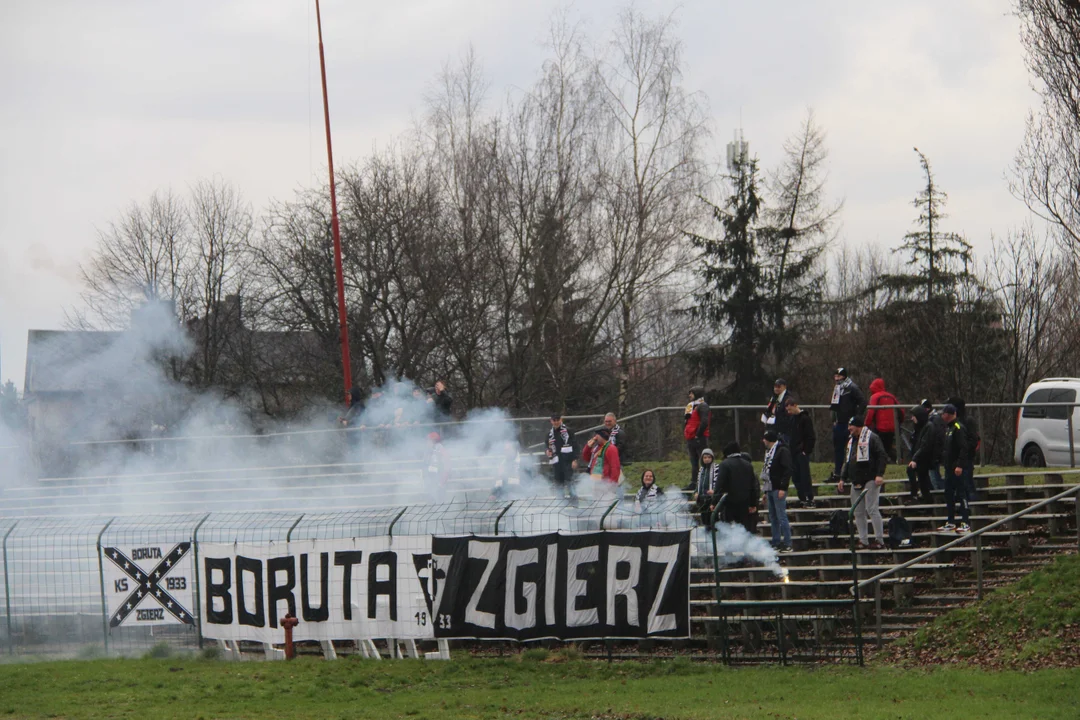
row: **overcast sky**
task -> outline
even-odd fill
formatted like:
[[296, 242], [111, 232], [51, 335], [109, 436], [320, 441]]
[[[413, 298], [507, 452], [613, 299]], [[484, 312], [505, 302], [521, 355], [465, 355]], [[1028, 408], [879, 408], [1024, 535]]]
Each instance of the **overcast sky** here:
[[[0, 0], [0, 380], [12, 379], [22, 388], [27, 329], [62, 327], [64, 310], [78, 303], [77, 266], [92, 250], [98, 228], [160, 187], [182, 191], [200, 178], [217, 175], [238, 185], [256, 208], [324, 179], [325, 167], [313, 0], [188, 0], [184, 3], [142, 0], [80, 2]], [[684, 47], [686, 87], [707, 94], [717, 155], [739, 124], [765, 167], [777, 163], [780, 145], [811, 106], [828, 135], [831, 158], [830, 190], [845, 201], [841, 237], [851, 244], [896, 245], [915, 217], [910, 202], [922, 183], [913, 145], [928, 154], [939, 182], [950, 195], [948, 229], [963, 232], [979, 251], [987, 249], [990, 235], [1025, 223], [1028, 211], [1009, 194], [1003, 176], [1020, 141], [1028, 108], [1033, 106], [1015, 20], [1005, 0], [742, 2], [722, 0], [639, 1], [647, 14], [674, 12]], [[335, 151], [340, 165], [362, 157], [406, 128], [421, 109], [424, 93], [443, 64], [473, 44], [490, 80], [490, 105], [496, 106], [508, 90], [531, 84], [546, 54], [542, 43], [551, 14], [568, 3], [551, 0], [325, 0], [322, 5]], [[592, 38], [605, 38], [622, 1], [580, 0], [569, 7]]]

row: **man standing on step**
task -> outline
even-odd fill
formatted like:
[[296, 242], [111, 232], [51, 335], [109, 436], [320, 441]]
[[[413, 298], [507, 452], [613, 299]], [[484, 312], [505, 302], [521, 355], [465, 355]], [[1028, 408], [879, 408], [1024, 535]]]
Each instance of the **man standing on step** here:
[[721, 521], [728, 523], [742, 525], [749, 533], [756, 534], [757, 520], [757, 501], [761, 494], [757, 476], [748, 455], [741, 452], [738, 442], [731, 442], [723, 449], [724, 459], [720, 464], [714, 493], [715, 501], [727, 493], [727, 498], [721, 510]]
[[846, 459], [846, 450], [849, 444], [849, 436], [845, 424], [849, 418], [855, 416], [864, 417], [866, 400], [861, 390], [848, 376], [847, 368], [841, 367], [834, 372], [834, 387], [830, 405], [833, 415], [834, 477], [838, 479]]
[[[943, 459], [945, 468], [945, 494], [947, 509], [947, 522], [937, 529], [942, 532], [956, 532], [962, 534], [970, 532], [970, 518], [965, 477], [965, 470], [970, 460], [970, 443], [965, 428], [957, 419], [957, 406], [948, 403], [942, 410], [941, 417], [945, 424]], [[962, 521], [959, 526], [955, 526], [955, 509], [958, 500], [960, 505]]]
[[762, 487], [767, 504], [771, 529], [772, 545], [781, 553], [792, 552], [791, 530], [786, 508], [786, 499], [793, 468], [790, 449], [780, 441], [777, 433], [773, 430], [767, 430], [764, 435], [763, 440], [766, 450], [763, 468], [761, 473]]
[[810, 412], [801, 409], [797, 398], [789, 396], [785, 410], [791, 420], [790, 428], [791, 434], [790, 448], [794, 465], [793, 479], [801, 505], [805, 508], [815, 508], [814, 491], [810, 467], [810, 457], [816, 443], [816, 435]]
[[696, 386], [689, 391], [689, 402], [686, 407], [684, 415], [684, 436], [691, 465], [691, 473], [689, 482], [685, 489], [691, 491], [696, 490], [698, 479], [700, 454], [707, 447], [710, 431], [710, 409], [704, 398], [704, 387]]
[[551, 428], [547, 440], [546, 454], [552, 471], [552, 479], [557, 495], [576, 500], [573, 475], [577, 465], [573, 434], [563, 422], [561, 413], [553, 413], [550, 418]]
[[[888, 460], [881, 438], [865, 426], [864, 415], [859, 413], [848, 420], [849, 439], [846, 450], [846, 458], [837, 487], [839, 494], [843, 494], [846, 479], [850, 485], [850, 496], [853, 507], [865, 488], [866, 494], [862, 504], [855, 513], [855, 520], [859, 535], [859, 548], [882, 549], [884, 545], [884, 528], [879, 506], [879, 497], [884, 480], [883, 476]], [[875, 540], [868, 545], [868, 519], [873, 525]]]

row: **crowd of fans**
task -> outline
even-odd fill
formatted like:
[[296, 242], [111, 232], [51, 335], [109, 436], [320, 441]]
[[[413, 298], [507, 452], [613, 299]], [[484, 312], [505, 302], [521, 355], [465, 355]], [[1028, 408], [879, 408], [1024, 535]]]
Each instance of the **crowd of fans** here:
[[[884, 528], [879, 504], [887, 464], [900, 461], [903, 448], [896, 444], [899, 426], [909, 417], [914, 430], [907, 436], [907, 470], [910, 493], [904, 504], [931, 503], [934, 490], [945, 491], [947, 521], [938, 530], [963, 534], [970, 531], [969, 501], [974, 498], [973, 470], [980, 434], [961, 397], [949, 398], [938, 411], [928, 399], [906, 413], [880, 377], [871, 382], [869, 400], [843, 366], [836, 369], [831, 397], [833, 468], [830, 481], [858, 507], [854, 516], [861, 547], [876, 549], [884, 546]], [[703, 525], [711, 528], [715, 517], [755, 533], [760, 510], [767, 512], [773, 546], [782, 554], [793, 550], [788, 507], [816, 508], [815, 491], [809, 462], [818, 441], [812, 418], [783, 378], [778, 378], [760, 418], [765, 458], [756, 472], [751, 456], [736, 442], [727, 442], [719, 458], [710, 447], [711, 413], [702, 386], [689, 389], [682, 428], [691, 469], [686, 488]], [[544, 450], [555, 493], [576, 503], [578, 485], [586, 474], [594, 498], [623, 499], [628, 462], [627, 434], [611, 412], [579, 448], [578, 435], [567, 426], [561, 413], [552, 413]], [[425, 474], [436, 499], [444, 498], [450, 469], [437, 424], [451, 421], [452, 397], [441, 380], [428, 390], [413, 389], [411, 404], [401, 390], [367, 396], [354, 389], [350, 410], [339, 419], [343, 425], [364, 428], [367, 421], [380, 430], [432, 423]], [[491, 497], [501, 500], [528, 472], [517, 443], [505, 443]], [[643, 469], [633, 505], [641, 513], [665, 497], [652, 469]], [[788, 496], [793, 486], [796, 498]]]

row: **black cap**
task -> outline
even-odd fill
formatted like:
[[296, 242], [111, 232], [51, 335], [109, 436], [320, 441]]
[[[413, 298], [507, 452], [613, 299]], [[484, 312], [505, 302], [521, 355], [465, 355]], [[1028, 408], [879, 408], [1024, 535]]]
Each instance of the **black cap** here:
[[773, 430], [769, 430], [764, 433], [763, 437], [765, 441], [772, 442], [777, 442], [779, 438], [778, 434]]
[[557, 412], [553, 412], [550, 417], [551, 420], [558, 420], [562, 418], [562, 414]]
[[845, 378], [849, 377], [848, 376], [848, 370], [844, 367], [838, 367], [834, 374], [839, 375]]
[[928, 410], [933, 409], [933, 402], [929, 399], [925, 398], [921, 401], [920, 405]]
[[729, 443], [723, 448], [723, 452], [725, 457], [739, 454], [741, 450], [739, 443], [734, 441]]
[[595, 431], [595, 435], [600, 437], [606, 440], [610, 438], [610, 431], [605, 428], [601, 428]]
[[942, 409], [942, 413], [953, 414], [953, 415], [957, 414], [957, 407], [953, 404], [950, 403], [945, 405]]
[[854, 416], [848, 420], [848, 426], [865, 427], [865, 421], [864, 417], [860, 416]]

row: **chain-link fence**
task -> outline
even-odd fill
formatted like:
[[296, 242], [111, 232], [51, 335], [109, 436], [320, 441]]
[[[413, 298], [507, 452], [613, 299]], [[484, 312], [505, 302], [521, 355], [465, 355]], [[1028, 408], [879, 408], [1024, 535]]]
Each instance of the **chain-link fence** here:
[[[535, 498], [500, 502], [461, 499], [447, 503], [324, 513], [280, 512], [234, 512], [0, 519], [5, 600], [2, 646], [9, 654], [27, 657], [89, 657], [104, 653], [126, 655], [143, 653], [162, 643], [175, 648], [195, 649], [202, 644], [201, 629], [211, 609], [202, 605], [215, 592], [198, 586], [199, 552], [222, 548], [262, 548], [263, 554], [288, 553], [327, 541], [361, 542], [381, 537], [386, 546], [407, 548], [393, 569], [371, 566], [372, 582], [383, 582], [386, 574], [408, 575], [426, 572], [414, 562], [419, 553], [429, 552], [431, 535], [529, 535], [548, 532], [632, 529], [687, 529], [693, 520], [675, 503], [637, 510], [632, 500]], [[407, 599], [421, 633], [431, 621], [423, 596]], [[303, 611], [327, 601], [307, 598], [309, 565], [301, 564]], [[398, 626], [385, 637], [400, 637]], [[234, 591], [242, 593], [238, 577]], [[383, 613], [381, 605], [372, 616]]]

